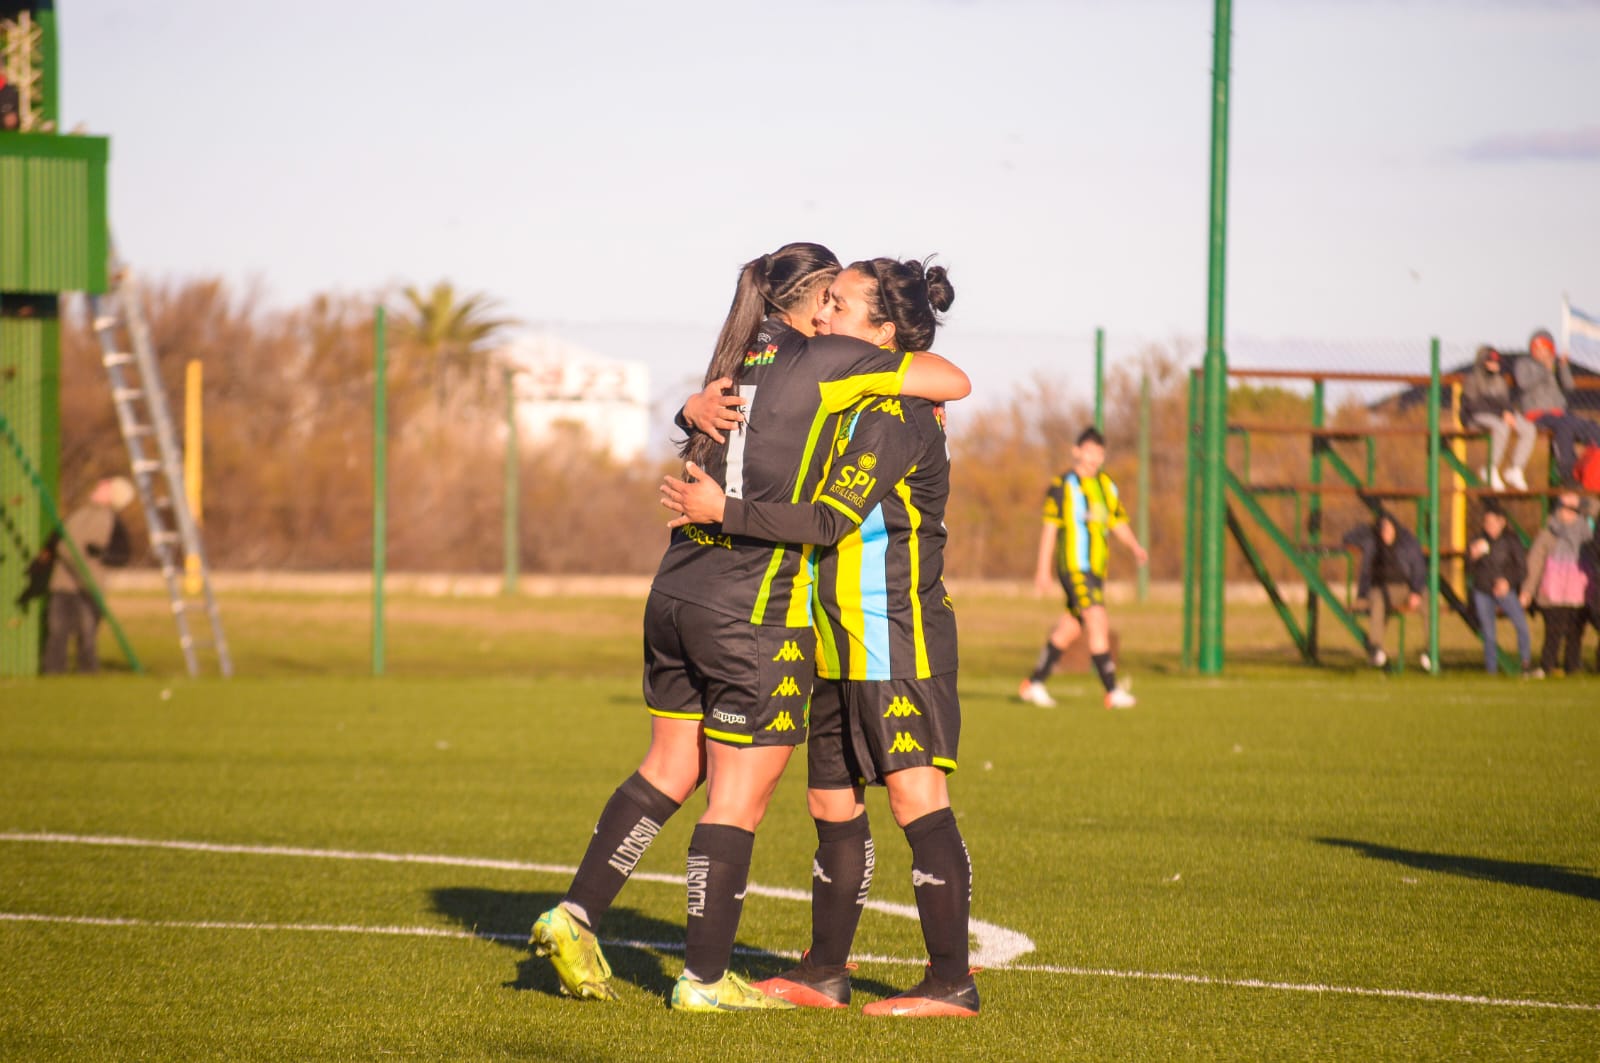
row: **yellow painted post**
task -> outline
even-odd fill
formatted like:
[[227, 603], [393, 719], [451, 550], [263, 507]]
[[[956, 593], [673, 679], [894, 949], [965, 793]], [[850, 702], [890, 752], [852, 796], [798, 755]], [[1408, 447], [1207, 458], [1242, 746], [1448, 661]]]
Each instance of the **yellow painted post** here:
[[[1451, 520], [1450, 543], [1455, 556], [1451, 560], [1450, 579], [1458, 595], [1467, 600], [1465, 561], [1465, 551], [1467, 540], [1467, 508], [1466, 482], [1458, 470], [1451, 478]], [[1462, 426], [1460, 415], [1462, 384], [1458, 381], [1451, 384], [1450, 404], [1453, 426], [1459, 430]], [[1466, 440], [1458, 437], [1452, 440], [1450, 446], [1457, 460], [1464, 466], [1466, 461]]]
[[[202, 493], [202, 460], [203, 438], [202, 405], [203, 369], [200, 359], [190, 359], [186, 367], [184, 457], [184, 487], [187, 502], [196, 528], [203, 526]], [[189, 595], [200, 595], [203, 591], [200, 557], [192, 552], [185, 552], [185, 592]]]

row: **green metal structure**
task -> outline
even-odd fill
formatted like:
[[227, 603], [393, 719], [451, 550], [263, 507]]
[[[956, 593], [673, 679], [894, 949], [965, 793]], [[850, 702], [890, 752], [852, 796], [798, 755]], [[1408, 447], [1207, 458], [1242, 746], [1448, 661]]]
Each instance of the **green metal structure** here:
[[46, 499], [60, 496], [60, 294], [68, 291], [105, 292], [108, 284], [107, 167], [110, 143], [105, 137], [59, 136], [59, 70], [55, 10], [52, 0], [0, 0], [0, 50], [8, 81], [17, 86], [22, 105], [19, 130], [0, 133], [0, 410], [16, 446], [0, 452], [0, 677], [36, 675], [45, 616], [43, 599], [19, 608], [15, 602], [26, 580], [27, 565], [56, 525]]

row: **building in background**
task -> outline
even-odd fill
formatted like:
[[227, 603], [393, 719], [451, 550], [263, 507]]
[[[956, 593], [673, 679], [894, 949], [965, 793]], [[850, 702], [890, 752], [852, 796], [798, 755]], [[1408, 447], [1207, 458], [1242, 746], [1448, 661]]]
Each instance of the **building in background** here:
[[650, 373], [644, 362], [611, 359], [547, 333], [517, 339], [498, 352], [502, 363], [514, 369], [514, 389], [519, 436], [524, 442], [538, 445], [558, 433], [581, 431], [618, 461], [634, 461], [645, 457], [650, 441]]

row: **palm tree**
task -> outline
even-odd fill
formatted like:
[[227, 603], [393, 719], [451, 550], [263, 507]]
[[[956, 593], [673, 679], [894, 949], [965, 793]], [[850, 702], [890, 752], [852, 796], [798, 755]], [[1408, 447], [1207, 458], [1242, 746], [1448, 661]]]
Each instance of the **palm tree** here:
[[489, 392], [491, 357], [499, 332], [518, 323], [513, 317], [497, 316], [497, 302], [483, 293], [460, 298], [451, 283], [441, 280], [425, 293], [410, 285], [401, 292], [405, 303], [396, 319], [396, 341], [405, 346], [416, 363], [414, 371], [431, 378], [439, 408], [464, 384], [472, 384], [476, 398], [481, 399]]

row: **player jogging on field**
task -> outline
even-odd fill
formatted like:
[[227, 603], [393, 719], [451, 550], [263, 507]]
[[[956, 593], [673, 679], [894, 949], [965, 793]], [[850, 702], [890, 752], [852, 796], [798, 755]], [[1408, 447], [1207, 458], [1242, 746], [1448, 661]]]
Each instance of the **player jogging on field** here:
[[[756, 984], [758, 989], [802, 1006], [843, 1008], [851, 996], [848, 958], [876, 862], [862, 786], [886, 785], [892, 813], [913, 850], [912, 882], [930, 964], [923, 981], [911, 989], [865, 1007], [867, 1015], [974, 1016], [980, 1010], [977, 988], [968, 965], [971, 865], [950, 804], [946, 774], [955, 770], [961, 719], [956, 687], [957, 651], [955, 613], [942, 579], [949, 463], [941, 419], [932, 404], [918, 400], [873, 397], [860, 402], [843, 427], [817, 503], [802, 506], [724, 499], [713, 481], [664, 483], [664, 503], [691, 518], [720, 520], [723, 527], [769, 539], [835, 544], [817, 554], [818, 669], [808, 744], [808, 802], [819, 835], [813, 863], [812, 944], [796, 968]], [[931, 344], [936, 317], [954, 298], [943, 268], [881, 259], [849, 266], [835, 283], [830, 331], [918, 346]]]
[[1046, 639], [1033, 673], [1020, 684], [1019, 698], [1042, 708], [1056, 705], [1044, 684], [1061, 656], [1081, 632], [1086, 634], [1091, 660], [1105, 689], [1104, 704], [1107, 709], [1132, 709], [1137, 702], [1129, 691], [1119, 686], [1110, 652], [1109, 626], [1104, 601], [1104, 587], [1108, 558], [1108, 532], [1119, 540], [1132, 552], [1138, 564], [1146, 564], [1149, 555], [1131, 530], [1115, 484], [1101, 469], [1105, 459], [1105, 442], [1101, 433], [1091, 426], [1080, 434], [1073, 449], [1074, 466], [1053, 481], [1046, 493], [1034, 584], [1039, 594], [1048, 594], [1057, 579], [1065, 595], [1065, 610]]
[[[810, 570], [799, 547], [733, 536], [714, 523], [675, 528], [646, 604], [644, 690], [651, 717], [651, 744], [638, 770], [612, 794], [563, 903], [539, 916], [532, 933], [536, 950], [551, 959], [564, 991], [574, 996], [605, 1000], [615, 997], [594, 929], [661, 827], [703, 779], [709, 781], [707, 807], [690, 840], [686, 880], [689, 898], [685, 970], [671, 996], [677, 1010], [714, 1012], [790, 1006], [753, 989], [727, 968], [742, 905], [756, 828], [793, 748], [804, 741], [811, 683]], [[707, 392], [729, 389], [745, 410], [743, 428], [720, 445], [697, 433], [685, 449], [744, 498], [790, 502], [814, 490], [822, 472], [830, 421], [868, 393], [920, 393], [932, 398], [960, 397], [970, 390], [965, 375], [934, 355], [909, 356], [843, 337], [814, 337], [813, 320], [839, 267], [832, 253], [816, 244], [792, 244], [746, 264], [707, 375]]]

